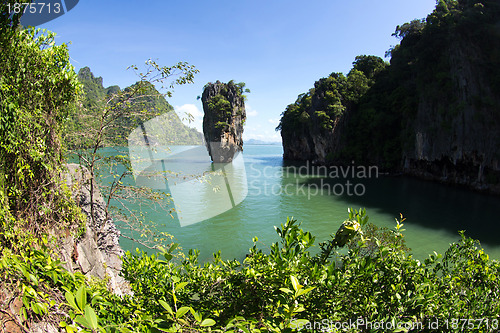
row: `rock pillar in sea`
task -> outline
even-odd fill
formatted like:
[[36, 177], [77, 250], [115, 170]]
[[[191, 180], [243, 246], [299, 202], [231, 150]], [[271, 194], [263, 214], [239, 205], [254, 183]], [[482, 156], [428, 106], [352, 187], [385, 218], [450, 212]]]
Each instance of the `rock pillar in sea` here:
[[228, 163], [232, 161], [235, 154], [243, 150], [243, 127], [246, 117], [243, 90], [245, 83], [235, 83], [231, 81], [226, 84], [219, 81], [213, 83], [208, 83], [204, 88], [202, 99], [204, 113], [203, 124], [203, 128], [204, 136], [208, 151], [213, 162], [220, 163]]

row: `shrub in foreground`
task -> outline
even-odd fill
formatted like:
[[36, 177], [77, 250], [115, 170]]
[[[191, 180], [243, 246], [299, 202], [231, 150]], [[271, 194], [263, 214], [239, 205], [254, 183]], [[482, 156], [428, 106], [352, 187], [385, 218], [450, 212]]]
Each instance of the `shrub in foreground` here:
[[[47, 265], [38, 262], [51, 259], [42, 251], [37, 252], [35, 262], [27, 256], [7, 257], [5, 248], [0, 263], [0, 271], [5, 281], [21, 283], [25, 315], [40, 319], [53, 311], [61, 313], [59, 325], [69, 332], [289, 332], [298, 330], [308, 332], [328, 331], [337, 332], [487, 332], [499, 330], [500, 263], [490, 259], [477, 242], [460, 233], [460, 239], [449, 248], [443, 256], [434, 253], [423, 262], [414, 258], [404, 244], [402, 221], [396, 220], [396, 230], [379, 229], [367, 223], [365, 211], [349, 211], [348, 218], [330, 240], [319, 244], [321, 250], [315, 255], [310, 251], [315, 242], [314, 236], [303, 230], [295, 220], [289, 219], [276, 230], [281, 240], [265, 251], [257, 247], [257, 238], [243, 263], [235, 260], [224, 261], [217, 252], [212, 261], [200, 265], [196, 249], [185, 255], [179, 254], [176, 243], [156, 254], [125, 254], [122, 273], [129, 282], [133, 293], [122, 297], [110, 293], [102, 281], [87, 282], [58, 268], [57, 261]], [[60, 290], [59, 294], [43, 293], [50, 288]], [[51, 295], [59, 295], [60, 299], [51, 299]]]

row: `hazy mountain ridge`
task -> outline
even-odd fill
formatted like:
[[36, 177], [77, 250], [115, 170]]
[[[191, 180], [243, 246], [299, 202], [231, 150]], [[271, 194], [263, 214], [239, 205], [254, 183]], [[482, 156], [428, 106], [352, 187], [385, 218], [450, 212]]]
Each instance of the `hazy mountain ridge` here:
[[[157, 119], [151, 127], [153, 131], [146, 134], [155, 145], [164, 145], [203, 144], [202, 134], [195, 129], [184, 125], [174, 109], [152, 84], [145, 83], [143, 97], [137, 98], [130, 107], [132, 111], [130, 116], [122, 117], [116, 120], [117, 124], [106, 131], [102, 146], [124, 146], [128, 144], [128, 137], [139, 125], [152, 120], [140, 114], [157, 114]], [[82, 67], [78, 73], [78, 78], [83, 86], [82, 108], [73, 112], [71, 126], [84, 129], [89, 123], [98, 119], [91, 119], [105, 107], [105, 103], [115, 94], [123, 93], [125, 95], [134, 88], [135, 84], [122, 90], [117, 86], [103, 87], [103, 78], [94, 76], [89, 67]]]

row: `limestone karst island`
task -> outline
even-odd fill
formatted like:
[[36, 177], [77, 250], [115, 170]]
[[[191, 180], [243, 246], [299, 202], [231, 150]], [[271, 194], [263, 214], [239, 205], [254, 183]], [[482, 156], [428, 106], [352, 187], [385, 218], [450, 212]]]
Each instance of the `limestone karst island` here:
[[[291, 0], [287, 2], [127, 1], [31, 1], [24, 3], [6, 0], [0, 3], [0, 333], [321, 332], [500, 332], [500, 163], [500, 4], [499, 0], [309, 1]], [[40, 26], [26, 25], [25, 12]]]

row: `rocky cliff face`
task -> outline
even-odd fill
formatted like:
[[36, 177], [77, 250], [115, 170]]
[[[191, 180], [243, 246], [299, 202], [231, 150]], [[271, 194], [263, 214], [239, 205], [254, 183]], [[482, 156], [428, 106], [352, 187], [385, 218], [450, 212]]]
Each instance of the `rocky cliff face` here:
[[311, 109], [310, 117], [312, 118], [310, 129], [306, 128], [302, 128], [289, 131], [281, 131], [284, 152], [283, 157], [287, 160], [305, 160], [310, 161], [314, 164], [318, 164], [322, 165], [334, 163], [334, 156], [340, 152], [342, 147], [342, 142], [341, 140], [342, 134], [345, 130], [345, 125], [347, 122], [348, 113], [338, 117], [333, 121], [333, 128], [325, 131], [320, 125], [314, 111], [316, 109]]
[[68, 172], [66, 178], [66, 182], [73, 192], [77, 203], [81, 208], [87, 217], [86, 230], [84, 234], [77, 239], [71, 236], [64, 237], [60, 252], [60, 257], [66, 262], [65, 267], [68, 271], [73, 272], [77, 270], [87, 275], [98, 277], [102, 279], [109, 278], [108, 283], [110, 290], [120, 295], [129, 291], [128, 285], [124, 279], [119, 275], [122, 263], [121, 258], [124, 253], [119, 244], [119, 238], [120, 234], [112, 220], [106, 218], [105, 207], [105, 203], [99, 191], [95, 190], [94, 197], [95, 203], [94, 220], [90, 218], [91, 214], [90, 201], [90, 193], [87, 185], [89, 177], [89, 173], [87, 169], [77, 164], [67, 164]]
[[[416, 116], [406, 124], [413, 138], [413, 144], [403, 151], [403, 169], [406, 173], [450, 183], [466, 185], [476, 189], [482, 189], [500, 193], [500, 116], [497, 109], [500, 104], [500, 94], [490, 86], [484, 67], [479, 65], [478, 61], [481, 57], [481, 51], [469, 43], [459, 39], [450, 45], [447, 52], [449, 60], [449, 74], [452, 84], [451, 94], [443, 98], [433, 98], [427, 94], [422, 94], [419, 99]], [[452, 110], [449, 104], [453, 104]]]
[[220, 163], [226, 163], [231, 162], [235, 154], [243, 150], [243, 141], [242, 137], [243, 131], [243, 127], [246, 117], [244, 98], [241, 85], [235, 84], [231, 81], [227, 84], [218, 82], [206, 84], [202, 96], [202, 100], [204, 112], [203, 127], [204, 136], [208, 151], [213, 162]]
[[[121, 258], [123, 251], [118, 243], [120, 234], [112, 220], [106, 218], [105, 203], [99, 191], [95, 191], [94, 196], [95, 204], [94, 219], [90, 218], [91, 211], [90, 206], [90, 192], [87, 188], [89, 173], [87, 169], [77, 164], [67, 164], [68, 171], [65, 175], [66, 183], [71, 190], [77, 203], [87, 217], [85, 233], [77, 238], [69, 234], [68, 230], [62, 231], [56, 227], [50, 233], [59, 240], [56, 249], [65, 269], [72, 273], [78, 271], [88, 276], [94, 276], [107, 281], [109, 290], [120, 296], [130, 293], [129, 285], [119, 274], [122, 263]], [[11, 300], [5, 303], [5, 310], [2, 306], [0, 313], [0, 332], [19, 333], [23, 332], [34, 333], [54, 333], [63, 331], [54, 324], [53, 316], [45, 316], [38, 318], [40, 321], [30, 323], [29, 327], [23, 326], [16, 320], [21, 311], [23, 304], [19, 291], [6, 289], [0, 291], [0, 300]]]
[[325, 126], [322, 111], [328, 108], [325, 96], [328, 92], [322, 89], [324, 79], [321, 79], [315, 83], [314, 92], [309, 96], [304, 96], [311, 99], [309, 103], [305, 103], [307, 106], [300, 117], [302, 119], [293, 127], [283, 126], [281, 131], [284, 153], [284, 159], [293, 160], [308, 160], [315, 164], [327, 164], [333, 161], [333, 156], [338, 153], [341, 148], [341, 140], [349, 112], [344, 112], [338, 116], [330, 118], [330, 126]]
[[[338, 161], [337, 157], [345, 145], [344, 139], [351, 112], [358, 99], [370, 85], [369, 79], [359, 71], [354, 69], [346, 76], [340, 73], [333, 73], [328, 77], [316, 81], [314, 87], [308, 93], [300, 95], [295, 103], [288, 106], [282, 117], [279, 127], [281, 131], [285, 159], [296, 160], [307, 160], [317, 164], [330, 164]], [[365, 83], [354, 89], [350, 88], [354, 83], [361, 80]]]
[[[495, 1], [487, 1], [481, 4], [472, 2], [441, 2], [426, 20], [416, 20], [397, 27], [395, 35], [401, 39], [401, 44], [391, 50], [391, 64], [365, 82], [358, 76], [347, 82], [347, 90], [338, 89], [333, 86], [322, 93], [318, 86], [322, 86], [321, 79], [310, 92], [302, 96], [284, 112], [280, 125], [283, 140], [284, 158], [289, 159], [307, 160], [323, 164], [334, 163], [345, 164], [354, 161], [358, 164], [375, 165], [386, 171], [399, 172], [446, 183], [462, 185], [475, 189], [500, 194], [500, 37], [498, 26], [500, 15], [500, 5]], [[335, 117], [328, 99], [336, 95], [349, 97], [367, 82], [373, 82], [360, 98], [346, 104], [346, 98], [338, 100], [345, 107], [340, 116]], [[341, 87], [342, 80], [335, 80], [336, 87]], [[325, 118], [331, 123], [325, 127]]]

